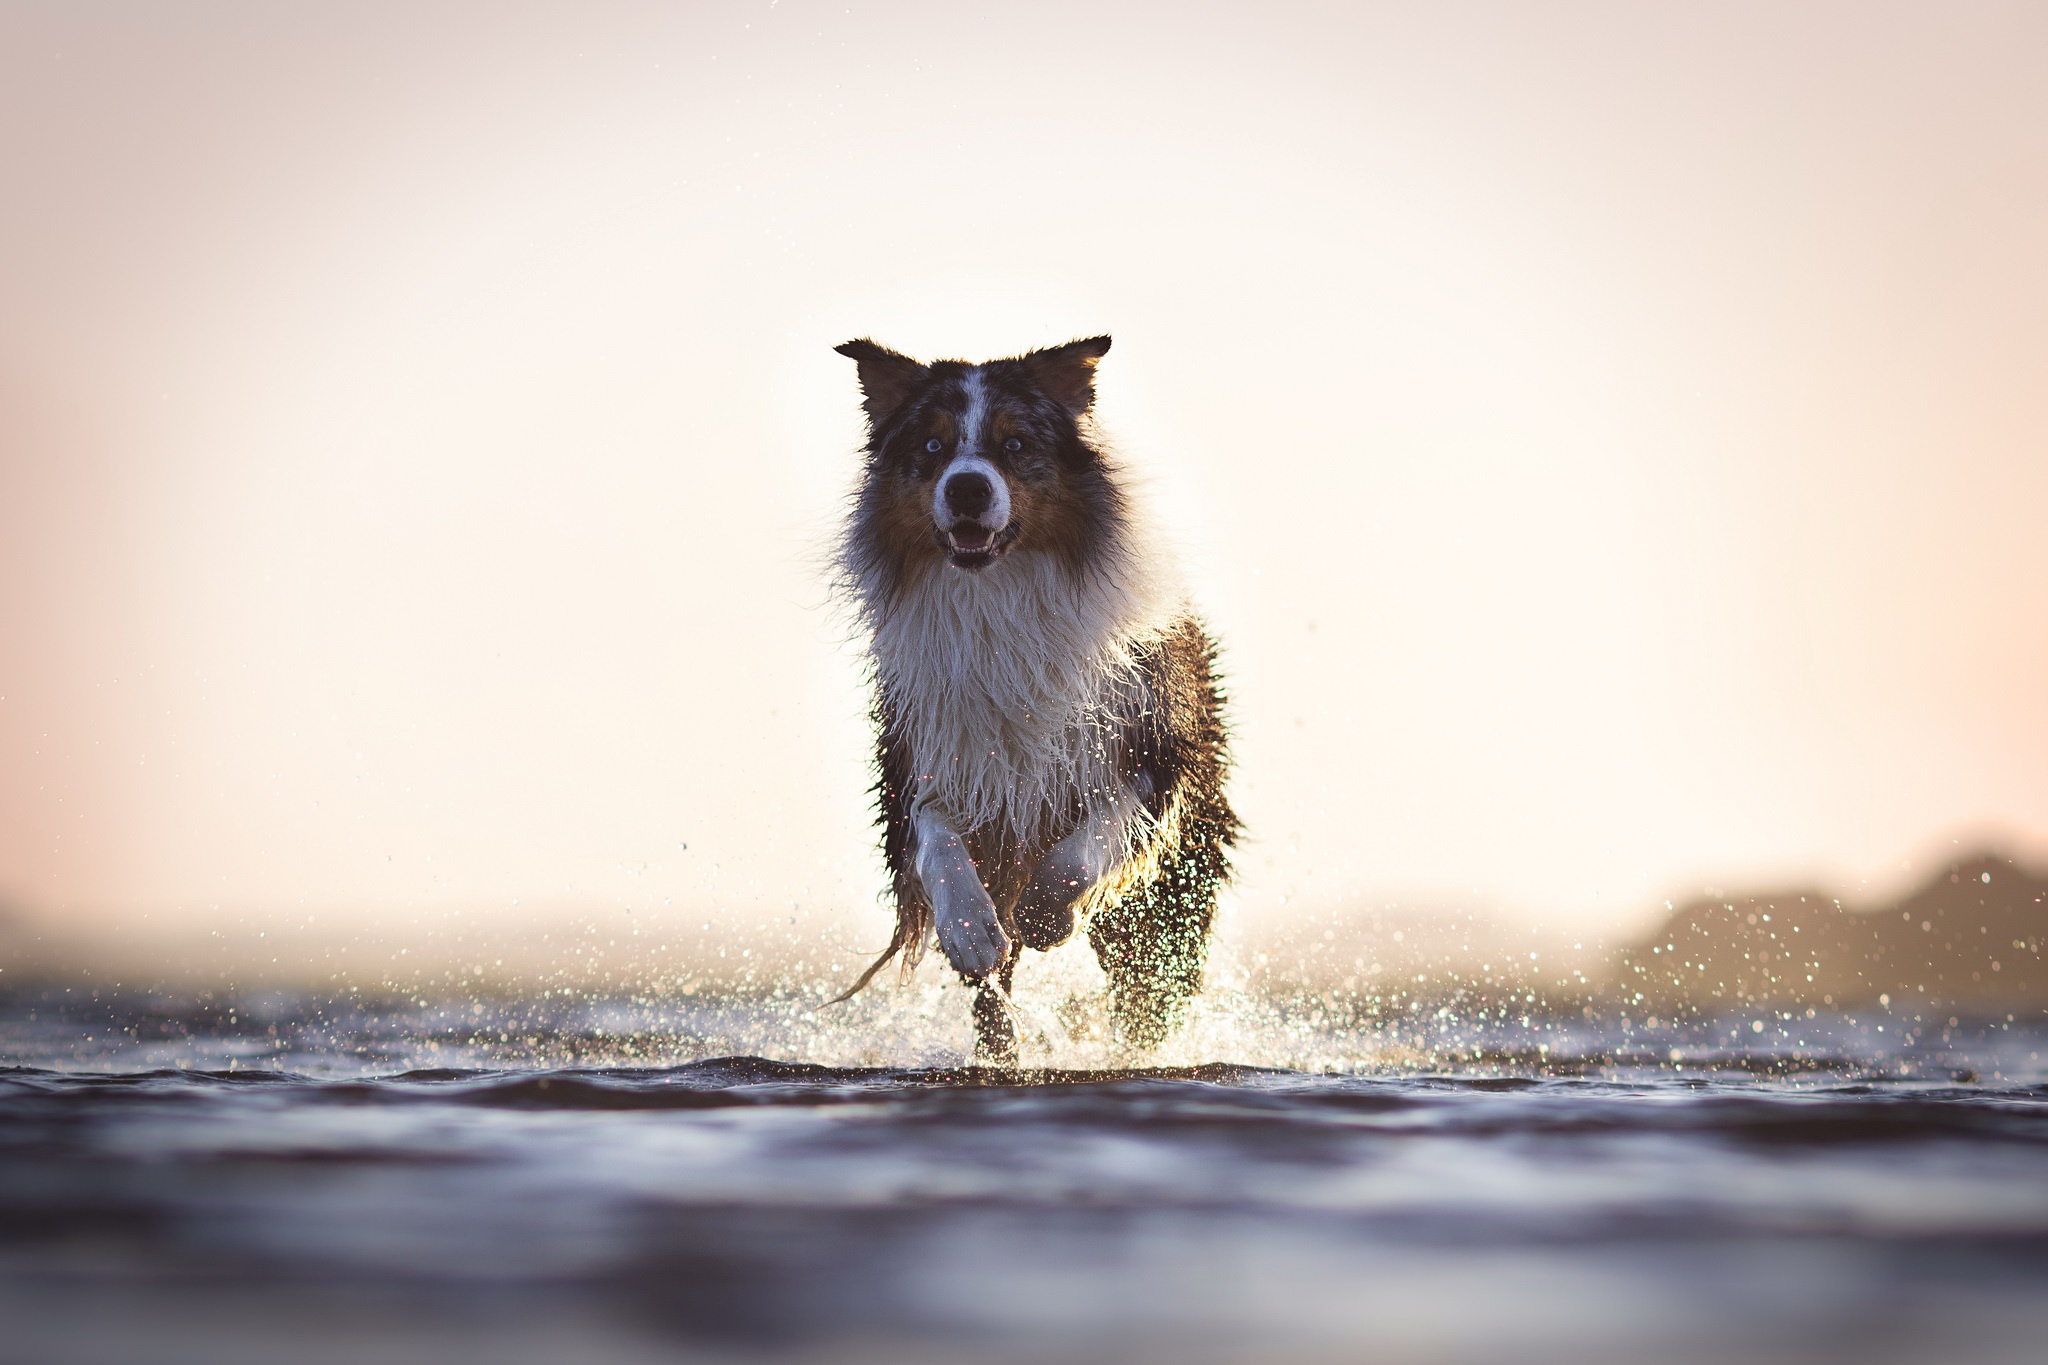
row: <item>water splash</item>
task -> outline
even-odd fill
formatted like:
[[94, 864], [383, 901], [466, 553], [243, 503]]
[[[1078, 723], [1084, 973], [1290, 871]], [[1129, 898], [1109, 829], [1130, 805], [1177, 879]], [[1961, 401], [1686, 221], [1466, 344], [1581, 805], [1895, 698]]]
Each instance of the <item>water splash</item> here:
[[[75, 983], [16, 986], [0, 996], [0, 1054], [15, 1063], [66, 1069], [263, 1068], [313, 1075], [376, 1074], [417, 1069], [672, 1065], [737, 1054], [840, 1067], [960, 1067], [972, 1059], [969, 991], [944, 971], [928, 970], [906, 979], [887, 978], [850, 1002], [829, 1003], [837, 982], [817, 978], [732, 986], [685, 981], [663, 991], [550, 986], [527, 992], [112, 991]], [[1074, 1072], [1229, 1063], [1321, 1074], [1578, 1075], [1720, 1071], [1782, 1076], [1994, 1077], [2022, 1084], [2044, 1078], [2037, 1028], [2016, 1017], [1931, 1017], [1912, 1002], [1864, 1012], [1763, 1009], [1662, 1018], [1446, 979], [1430, 997], [1310, 989], [1274, 980], [1259, 964], [1221, 953], [1183, 1028], [1154, 1052], [1124, 1045], [1112, 1027], [1105, 980], [1083, 944], [1025, 961], [1013, 994], [1025, 1066]]]

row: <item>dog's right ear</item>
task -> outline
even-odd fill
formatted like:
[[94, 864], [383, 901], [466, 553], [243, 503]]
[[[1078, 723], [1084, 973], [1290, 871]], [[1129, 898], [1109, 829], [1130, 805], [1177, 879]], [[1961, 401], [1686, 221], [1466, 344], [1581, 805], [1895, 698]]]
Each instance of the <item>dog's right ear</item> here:
[[928, 376], [926, 367], [867, 338], [858, 338], [835, 347], [836, 352], [856, 361], [859, 381], [863, 391], [863, 402], [871, 427], [878, 429]]

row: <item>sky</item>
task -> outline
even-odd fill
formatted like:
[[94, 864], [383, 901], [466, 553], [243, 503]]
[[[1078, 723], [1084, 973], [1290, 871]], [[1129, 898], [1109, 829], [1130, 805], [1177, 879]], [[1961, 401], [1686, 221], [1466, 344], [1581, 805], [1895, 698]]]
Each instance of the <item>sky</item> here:
[[799, 910], [877, 947], [887, 928], [864, 793], [868, 746], [857, 648], [823, 581], [861, 430], [852, 367], [830, 347], [861, 334], [917, 355], [983, 358], [1107, 331], [1099, 413], [1225, 646], [1248, 842], [1230, 912], [1251, 925], [1330, 905], [1396, 904], [1625, 933], [1701, 887], [1815, 883], [1853, 897], [1896, 890], [1958, 843], [2048, 852], [2048, 10], [2037, 4], [914, 5], [109, 4], [15, 2], [0, 10], [0, 903], [20, 923], [112, 937], [311, 917], [365, 927], [456, 911], [513, 929], [615, 908], [709, 923]]

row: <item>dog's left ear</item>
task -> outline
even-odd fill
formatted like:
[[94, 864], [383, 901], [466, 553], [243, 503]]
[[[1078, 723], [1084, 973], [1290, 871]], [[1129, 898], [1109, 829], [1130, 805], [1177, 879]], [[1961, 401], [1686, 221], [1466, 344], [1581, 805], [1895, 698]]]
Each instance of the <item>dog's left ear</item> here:
[[928, 376], [927, 368], [912, 359], [865, 338], [859, 338], [836, 346], [834, 351], [855, 360], [864, 404], [872, 428], [879, 431], [888, 418]]
[[1097, 362], [1111, 347], [1111, 337], [1104, 335], [1071, 342], [1061, 346], [1033, 352], [1023, 357], [1023, 362], [1041, 389], [1076, 417], [1086, 414], [1094, 400], [1094, 373]]

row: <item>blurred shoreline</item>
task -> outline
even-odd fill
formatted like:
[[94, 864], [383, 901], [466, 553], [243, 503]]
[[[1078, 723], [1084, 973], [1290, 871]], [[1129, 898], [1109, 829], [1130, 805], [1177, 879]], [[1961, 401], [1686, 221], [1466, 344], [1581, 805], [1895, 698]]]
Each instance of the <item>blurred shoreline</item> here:
[[[1444, 1008], [1465, 1013], [1679, 1020], [1743, 1010], [1886, 1009], [1896, 1002], [1978, 1019], [2048, 1010], [2048, 875], [1986, 850], [1954, 860], [1904, 897], [1856, 906], [1812, 888], [1725, 892], [1677, 905], [1651, 933], [1619, 943], [1500, 923], [1478, 914], [1358, 904], [1305, 912], [1281, 924], [1226, 925], [1212, 977], [1276, 999], [1305, 997], [1354, 1015], [1397, 1017]], [[850, 978], [867, 950], [806, 929], [800, 912], [774, 928], [703, 920], [698, 931], [616, 915], [532, 930], [499, 930], [481, 916], [452, 915], [349, 933], [314, 923], [124, 937], [72, 935], [0, 920], [0, 993], [15, 995], [71, 985], [109, 994], [235, 995], [275, 989], [384, 998], [544, 998], [554, 992], [639, 998], [812, 993]], [[944, 977], [942, 964], [928, 958], [919, 979]]]

